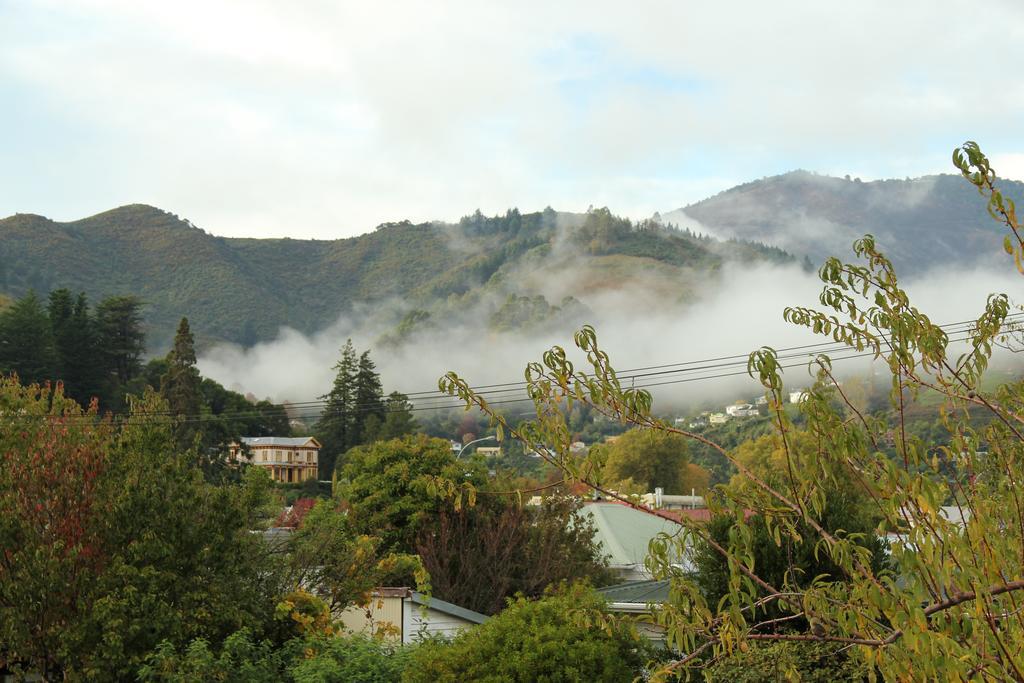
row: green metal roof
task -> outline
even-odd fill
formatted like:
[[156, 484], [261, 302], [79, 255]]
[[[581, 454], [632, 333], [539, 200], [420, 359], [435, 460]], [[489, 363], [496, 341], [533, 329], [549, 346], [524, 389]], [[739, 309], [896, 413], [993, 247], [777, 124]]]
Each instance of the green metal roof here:
[[669, 594], [669, 580], [656, 581], [649, 580], [628, 582], [605, 587], [598, 590], [610, 603], [637, 603], [641, 604], [654, 603], [659, 604], [667, 601]]
[[642, 566], [647, 555], [650, 541], [660, 533], [674, 534], [682, 528], [680, 524], [618, 503], [606, 502], [594, 502], [582, 506], [581, 514], [589, 516], [592, 520], [596, 529], [595, 540], [600, 542], [604, 553], [610, 556], [609, 563], [612, 567]]
[[416, 604], [430, 608], [477, 624], [481, 624], [489, 619], [487, 616], [482, 614], [445, 601], [435, 597], [429, 597], [419, 592], [413, 591], [410, 596], [411, 601]]

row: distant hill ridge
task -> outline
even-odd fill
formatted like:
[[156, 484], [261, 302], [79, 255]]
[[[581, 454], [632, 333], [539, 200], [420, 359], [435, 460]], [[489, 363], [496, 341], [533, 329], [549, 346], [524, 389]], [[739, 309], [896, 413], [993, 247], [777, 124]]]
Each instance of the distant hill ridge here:
[[88, 293], [92, 301], [111, 294], [137, 294], [148, 304], [145, 313], [153, 349], [166, 345], [180, 316], [187, 314], [201, 344], [226, 340], [248, 345], [273, 337], [283, 324], [309, 333], [323, 328], [357, 304], [399, 299], [429, 311], [443, 305], [454, 306], [487, 290], [500, 296], [536, 293], [522, 286], [530, 273], [559, 263], [583, 273], [590, 269], [592, 280], [610, 287], [616, 279], [660, 269], [670, 281], [676, 272], [709, 273], [730, 257], [788, 262], [791, 255], [759, 244], [724, 245], [646, 222], [637, 226], [602, 209], [582, 214], [558, 213], [551, 209], [526, 215], [512, 209], [503, 216], [485, 217], [478, 212], [455, 224], [398, 222], [380, 225], [374, 232], [347, 239], [321, 240], [227, 238], [211, 235], [169, 212], [136, 203], [76, 221], [58, 222], [34, 214], [19, 214], [0, 220], [0, 294], [16, 297], [31, 289], [44, 293], [59, 286]]
[[[660, 298], [688, 299], [728, 260], [790, 262], [808, 255], [815, 264], [827, 255], [849, 256], [852, 240], [872, 232], [903, 274], [911, 274], [938, 266], [968, 266], [998, 257], [1002, 234], [986, 213], [984, 201], [962, 178], [946, 175], [866, 182], [796, 171], [743, 184], [651, 220], [632, 223], [602, 208], [578, 215], [550, 210], [485, 217], [479, 211], [455, 224], [402, 222], [382, 224], [373, 232], [347, 239], [322, 240], [228, 238], [211, 235], [171, 213], [147, 205], [128, 205], [73, 222], [57, 222], [35, 214], [19, 214], [0, 220], [0, 298], [21, 296], [30, 288], [43, 293], [59, 286], [87, 292], [93, 301], [110, 294], [137, 294], [147, 302], [145, 313], [153, 351], [166, 346], [181, 315], [188, 315], [201, 345], [223, 340], [249, 345], [273, 337], [282, 324], [309, 333], [323, 328], [357, 305], [401, 300], [408, 316], [398, 310], [390, 340], [400, 344], [424, 319], [436, 324], [488, 296], [500, 303], [492, 305], [491, 330], [508, 330], [530, 324], [547, 324], [571, 310], [583, 316], [585, 300], [588, 292], [642, 279]], [[1002, 189], [1013, 198], [1024, 198], [1024, 183], [1003, 181]], [[554, 274], [562, 282], [557, 292], [546, 286]]]
[[[984, 200], [974, 188], [959, 176], [935, 175], [912, 179], [863, 182], [858, 179], [830, 177], [801, 170], [738, 185], [709, 198], [665, 214], [662, 219], [721, 237], [760, 241], [798, 254], [808, 254], [815, 263], [830, 255], [849, 256], [852, 241], [867, 233], [873, 234], [901, 273], [910, 274], [937, 267], [983, 263], [999, 256], [1003, 233], [987, 214]], [[1017, 200], [1024, 198], [1024, 182], [1000, 180], [999, 185], [1006, 195]]]

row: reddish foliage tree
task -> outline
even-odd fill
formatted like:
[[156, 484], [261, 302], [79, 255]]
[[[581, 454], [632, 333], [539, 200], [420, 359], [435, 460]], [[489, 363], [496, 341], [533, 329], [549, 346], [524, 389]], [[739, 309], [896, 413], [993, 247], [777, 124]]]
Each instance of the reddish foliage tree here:
[[[21, 387], [15, 378], [0, 378], [0, 548], [0, 613], [4, 627], [0, 640], [45, 642], [62, 628], [69, 613], [77, 609], [78, 597], [91, 577], [95, 577], [105, 562], [100, 509], [96, 494], [99, 478], [109, 462], [112, 429], [109, 420], [98, 417], [95, 400], [87, 411], [82, 411], [73, 400], [65, 398], [62, 384]], [[0, 651], [0, 664], [6, 659], [17, 661], [20, 653]], [[54, 586], [65, 586], [70, 590], [53, 590]], [[13, 639], [9, 630], [20, 632]]]

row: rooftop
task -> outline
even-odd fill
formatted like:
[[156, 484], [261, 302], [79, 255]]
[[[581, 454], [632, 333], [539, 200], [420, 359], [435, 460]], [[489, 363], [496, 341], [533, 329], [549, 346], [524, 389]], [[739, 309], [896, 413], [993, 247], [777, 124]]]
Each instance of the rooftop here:
[[435, 597], [431, 597], [412, 590], [408, 597], [413, 603], [478, 624], [487, 621], [488, 617], [482, 614], [445, 601]]
[[663, 603], [668, 600], [669, 592], [669, 580], [663, 580], [659, 581], [651, 580], [627, 582], [597, 589], [610, 603], [635, 603], [639, 604], [656, 603]]
[[609, 563], [612, 568], [642, 567], [646, 558], [650, 541], [660, 533], [675, 534], [682, 528], [678, 523], [657, 516], [616, 502], [599, 501], [585, 504], [580, 512], [592, 520], [596, 529], [595, 538], [601, 545], [603, 552], [609, 555]]
[[241, 441], [250, 447], [257, 446], [303, 447], [309, 445], [311, 441], [315, 447], [320, 448], [321, 446], [317, 440], [310, 435], [305, 437], [242, 437]]

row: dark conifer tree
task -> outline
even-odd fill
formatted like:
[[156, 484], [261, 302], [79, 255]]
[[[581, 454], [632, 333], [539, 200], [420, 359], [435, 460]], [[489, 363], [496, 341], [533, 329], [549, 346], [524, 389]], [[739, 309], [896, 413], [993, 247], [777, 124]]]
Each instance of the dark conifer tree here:
[[64, 381], [65, 394], [85, 407], [93, 397], [100, 397], [102, 390], [98, 368], [99, 360], [94, 331], [94, 321], [90, 318], [87, 299], [83, 292], [74, 298], [70, 291], [62, 288], [52, 291], [49, 296], [48, 312], [57, 356], [57, 376]]
[[420, 427], [412, 414], [412, 405], [405, 394], [398, 392], [393, 392], [388, 395], [386, 406], [385, 418], [377, 435], [378, 440], [387, 440], [400, 437], [417, 432]]
[[31, 291], [0, 315], [0, 371], [7, 373], [16, 373], [24, 384], [45, 382], [57, 378], [58, 363], [49, 316], [35, 293]]
[[143, 303], [135, 296], [115, 296], [104, 299], [96, 308], [96, 341], [101, 356], [106, 383], [110, 385], [109, 396], [115, 398], [115, 403], [120, 404], [120, 395], [124, 393], [125, 385], [141, 373], [142, 368], [141, 357], [145, 350], [145, 335], [142, 329], [141, 308]]
[[331, 391], [319, 398], [326, 400], [326, 406], [317, 426], [316, 435], [322, 446], [319, 458], [320, 479], [329, 479], [334, 471], [336, 459], [353, 444], [356, 391], [356, 379], [358, 372], [358, 359], [350, 338], [343, 347], [341, 357], [334, 367], [336, 374]]
[[178, 419], [175, 433], [179, 446], [186, 448], [192, 445], [194, 437], [198, 429], [198, 419], [202, 410], [201, 379], [196, 364], [194, 341], [187, 318], [182, 318], [179, 324], [172, 348], [167, 357], [168, 369], [161, 379], [160, 392], [167, 401], [172, 412]]
[[355, 404], [352, 439], [349, 447], [365, 443], [384, 421], [385, 415], [385, 408], [382, 385], [374, 364], [367, 349], [360, 355], [355, 380]]

